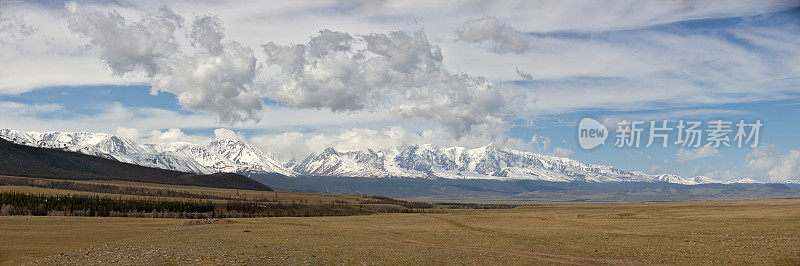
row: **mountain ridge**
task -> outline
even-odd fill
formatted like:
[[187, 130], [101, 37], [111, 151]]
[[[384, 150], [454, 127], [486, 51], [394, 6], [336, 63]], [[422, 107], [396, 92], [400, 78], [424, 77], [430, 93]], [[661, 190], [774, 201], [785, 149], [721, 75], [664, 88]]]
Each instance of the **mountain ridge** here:
[[266, 154], [240, 141], [232, 140], [215, 140], [205, 145], [196, 144], [185, 142], [176, 142], [161, 144], [140, 144], [128, 139], [105, 133], [73, 132], [24, 132], [8, 129], [0, 129], [0, 137], [17, 144], [43, 148], [50, 148], [76, 152], [143, 166], [202, 174], [208, 174], [228, 172], [232, 173], [253, 171], [264, 172], [272, 172], [292, 176], [292, 172], [287, 170], [275, 159], [274, 155]]
[[186, 185], [206, 187], [271, 191], [271, 188], [251, 178], [234, 173], [218, 173], [206, 175], [202, 175], [158, 168], [147, 167], [123, 162], [116, 160], [75, 152], [17, 144], [0, 138], [0, 175], [71, 180], [115, 180], [152, 183], [175, 185]]
[[132, 140], [105, 133], [73, 132], [22, 132], [10, 129], [0, 129], [0, 138], [19, 144], [37, 147], [67, 150], [138, 165], [172, 170], [205, 174], [230, 172], [237, 173], [275, 173], [286, 176], [323, 176], [389, 178], [427, 178], [517, 180], [538, 180], [556, 182], [663, 182], [687, 185], [714, 183], [753, 183], [752, 178], [724, 182], [701, 176], [686, 178], [670, 174], [649, 174], [639, 171], [624, 171], [608, 165], [585, 164], [573, 159], [526, 152], [490, 145], [476, 148], [452, 147], [442, 148], [432, 144], [406, 145], [377, 150], [370, 149], [351, 151], [339, 151], [329, 148], [311, 154], [304, 159], [281, 162], [276, 155], [256, 148], [240, 140], [216, 139], [205, 145], [183, 142], [140, 144]]

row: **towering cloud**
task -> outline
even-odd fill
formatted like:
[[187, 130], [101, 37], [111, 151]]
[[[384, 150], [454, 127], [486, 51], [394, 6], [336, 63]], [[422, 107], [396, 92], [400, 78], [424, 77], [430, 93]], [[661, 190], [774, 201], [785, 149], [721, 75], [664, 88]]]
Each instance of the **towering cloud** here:
[[175, 37], [175, 31], [183, 25], [183, 18], [165, 7], [155, 12], [148, 14], [137, 21], [128, 21], [117, 12], [113, 11], [106, 14], [99, 11], [83, 7], [74, 2], [68, 2], [67, 6], [68, 14], [68, 26], [70, 30], [89, 39], [91, 44], [99, 48], [101, 58], [115, 76], [121, 76], [129, 72], [138, 71], [143, 71], [152, 77], [161, 71], [161, 61], [177, 52], [179, 47]]
[[180, 104], [192, 111], [204, 112], [217, 116], [220, 123], [229, 124], [245, 121], [260, 121], [262, 110], [261, 94], [253, 85], [257, 62], [251, 49], [233, 41], [223, 43], [224, 29], [218, 18], [211, 16], [199, 16], [193, 21], [189, 38], [196, 49], [188, 53], [182, 51], [176, 39], [176, 32], [183, 28], [184, 20], [181, 16], [164, 7], [133, 22], [127, 20], [115, 11], [104, 13], [71, 2], [67, 4], [69, 26], [70, 30], [89, 39], [91, 44], [99, 49], [101, 59], [116, 76], [122, 76], [131, 72], [143, 71], [151, 78], [152, 93], [168, 92], [176, 95]]
[[461, 29], [457, 31], [458, 39], [462, 41], [478, 43], [485, 42], [491, 43], [495, 52], [500, 54], [507, 53], [515, 53], [519, 54], [525, 52], [529, 46], [529, 42], [524, 33], [521, 32], [505, 24], [494, 17], [490, 16], [485, 16], [481, 18], [471, 18], [467, 20]]
[[192, 30], [190, 36], [192, 43], [195, 47], [200, 47], [212, 54], [219, 54], [223, 51], [222, 40], [225, 36], [224, 29], [220, 20], [214, 16], [202, 16], [195, 19], [192, 25]]
[[234, 41], [223, 44], [221, 40], [224, 33], [220, 23], [216, 17], [203, 16], [195, 19], [191, 36], [197, 49], [193, 55], [178, 55], [165, 61], [163, 72], [153, 84], [153, 92], [164, 91], [176, 94], [180, 104], [192, 110], [207, 112], [218, 116], [221, 123], [230, 124], [249, 120], [256, 121], [260, 120], [262, 113], [262, 102], [260, 98], [260, 92], [253, 84], [257, 63], [252, 50]]
[[271, 42], [262, 46], [267, 54], [266, 65], [279, 66], [281, 85], [270, 88], [272, 96], [296, 108], [313, 108], [340, 111], [374, 110], [380, 108], [388, 108], [397, 116], [403, 118], [424, 118], [443, 125], [457, 138], [486, 129], [502, 129], [504, 124], [517, 116], [517, 109], [524, 99], [498, 89], [485, 79], [464, 74], [453, 74], [444, 68], [442, 55], [438, 46], [430, 44], [424, 32], [406, 32], [398, 31], [385, 34], [355, 35], [327, 30], [323, 30], [306, 44], [280, 45]]
[[[445, 68], [439, 47], [430, 43], [425, 33], [397, 31], [385, 34], [353, 35], [324, 29], [307, 43], [294, 45], [279, 45], [271, 42], [264, 45], [267, 66], [276, 66], [278, 85], [268, 87], [267, 92], [276, 99], [296, 108], [326, 109], [337, 112], [389, 110], [399, 118], [421, 118], [443, 125], [456, 138], [472, 135], [495, 136], [506, 129], [509, 121], [516, 118], [525, 100], [522, 96], [501, 90], [485, 79], [465, 74], [452, 73]], [[135, 21], [128, 20], [115, 11], [104, 13], [69, 2], [67, 17], [71, 31], [89, 39], [91, 45], [99, 49], [101, 59], [118, 77], [133, 72], [143, 72], [151, 79], [152, 93], [168, 92], [176, 95], [180, 104], [190, 110], [215, 115], [223, 125], [246, 121], [259, 121], [261, 117], [263, 88], [255, 86], [254, 82], [258, 69], [258, 63], [251, 49], [235, 41], [226, 41], [223, 23], [216, 16], [199, 16], [186, 26], [181, 16], [164, 7]], [[186, 41], [193, 47], [181, 47], [182, 40], [177, 32], [186, 32]]]

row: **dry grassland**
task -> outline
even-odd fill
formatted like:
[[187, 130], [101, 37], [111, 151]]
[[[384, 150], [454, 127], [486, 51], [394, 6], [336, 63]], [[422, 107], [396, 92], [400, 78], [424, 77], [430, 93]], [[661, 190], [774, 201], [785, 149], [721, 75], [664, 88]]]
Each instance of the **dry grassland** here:
[[42, 264], [120, 263], [127, 264], [155, 263], [160, 264], [205, 263], [292, 264], [527, 264], [542, 263], [565, 264], [627, 264], [631, 263], [686, 264], [728, 263], [739, 264], [800, 264], [800, 200], [759, 200], [755, 201], [730, 201], [523, 207], [507, 210], [454, 211], [436, 214], [380, 214], [365, 216], [336, 217], [235, 219], [236, 223], [210, 223], [190, 226], [181, 221], [162, 219], [51, 217], [0, 217], [0, 235], [4, 240], [0, 247], [0, 261], [7, 264], [38, 260]]

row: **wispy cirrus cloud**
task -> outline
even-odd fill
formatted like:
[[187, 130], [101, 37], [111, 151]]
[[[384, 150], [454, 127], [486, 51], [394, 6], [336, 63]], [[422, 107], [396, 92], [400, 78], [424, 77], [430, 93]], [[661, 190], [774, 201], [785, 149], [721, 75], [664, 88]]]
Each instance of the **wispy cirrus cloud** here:
[[24, 19], [14, 14], [7, 14], [1, 11], [0, 12], [0, 47], [8, 45], [12, 42], [16, 43], [20, 41], [29, 37], [36, 31], [35, 27], [27, 23], [26, 23]]
[[456, 31], [459, 40], [467, 42], [478, 43], [489, 43], [494, 51], [501, 54], [508, 53], [513, 53], [520, 54], [524, 52], [528, 49], [530, 40], [526, 34], [511, 27], [500, 21], [496, 18], [491, 16], [486, 16], [479, 18], [471, 18], [466, 21], [462, 28]]

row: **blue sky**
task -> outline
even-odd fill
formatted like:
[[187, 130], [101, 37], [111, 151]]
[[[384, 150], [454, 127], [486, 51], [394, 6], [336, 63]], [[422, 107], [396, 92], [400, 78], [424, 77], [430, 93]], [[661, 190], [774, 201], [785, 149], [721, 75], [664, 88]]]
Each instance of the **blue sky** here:
[[[505, 2], [482, 6], [444, 2], [383, 5], [354, 2], [346, 8], [330, 9], [336, 2], [302, 2], [265, 6], [254, 2], [246, 9], [236, 4], [176, 1], [165, 7], [155, 1], [118, 4], [86, 2], [47, 2], [48, 10], [31, 3], [5, 3], [0, 18], [0, 112], [0, 127], [42, 131], [85, 131], [115, 133], [144, 142], [208, 141], [220, 127], [235, 131], [235, 136], [273, 153], [299, 156], [328, 147], [348, 149], [427, 143], [475, 147], [497, 142], [511, 148], [574, 158], [582, 162], [613, 165], [624, 170], [677, 174], [686, 177], [704, 175], [723, 180], [750, 178], [767, 181], [800, 178], [800, 143], [795, 139], [800, 105], [800, 10], [796, 1], [777, 1], [723, 5], [712, 1], [585, 3], [561, 1], [532, 6], [525, 2]], [[602, 147], [585, 152], [577, 144], [577, 121], [588, 116], [611, 124], [619, 120], [699, 120], [762, 121], [759, 148], [686, 149], [675, 145], [633, 149], [613, 147], [613, 134]], [[92, 22], [118, 26], [86, 25], [82, 17], [93, 17]], [[384, 51], [371, 45], [378, 41], [393, 48]], [[146, 22], [147, 17], [160, 17], [159, 23]], [[298, 46], [308, 51], [322, 51], [294, 54]], [[168, 35], [137, 35], [150, 31]]]
[[[682, 147], [674, 144], [678, 130], [671, 131], [668, 148], [661, 148], [660, 138], [649, 148], [644, 147], [648, 140], [649, 121], [654, 120], [658, 122], [667, 119], [670, 127], [674, 128], [679, 120], [704, 122], [704, 130], [706, 122], [714, 120], [735, 121], [744, 120], [749, 123], [759, 120], [764, 124], [760, 131], [760, 145], [775, 145], [777, 151], [784, 153], [800, 148], [796, 139], [799, 128], [795, 116], [800, 110], [799, 100], [781, 100], [738, 104], [731, 104], [708, 106], [693, 108], [669, 109], [673, 111], [693, 111], [700, 110], [699, 114], [694, 113], [680, 116], [661, 116], [663, 113], [649, 111], [629, 112], [587, 111], [570, 114], [545, 117], [537, 120], [535, 126], [519, 126], [512, 129], [510, 133], [515, 138], [530, 138], [534, 135], [550, 137], [551, 145], [564, 147], [574, 151], [571, 157], [580, 161], [604, 164], [612, 163], [619, 168], [630, 170], [639, 170], [656, 173], [672, 173], [684, 176], [694, 176], [716, 171], [732, 171], [736, 178], [750, 177], [744, 164], [752, 148], [748, 147], [719, 147], [720, 157], [712, 156], [690, 161], [680, 162], [676, 161], [676, 155]], [[605, 145], [588, 151], [581, 149], [577, 142], [577, 123], [584, 117], [599, 119], [613, 117], [621, 119], [627, 117], [629, 121], [646, 121], [642, 135], [641, 148], [621, 148], [614, 146], [615, 132], [611, 133]], [[711, 116], [702, 113], [719, 113]], [[733, 138], [736, 128], [729, 137]]]

